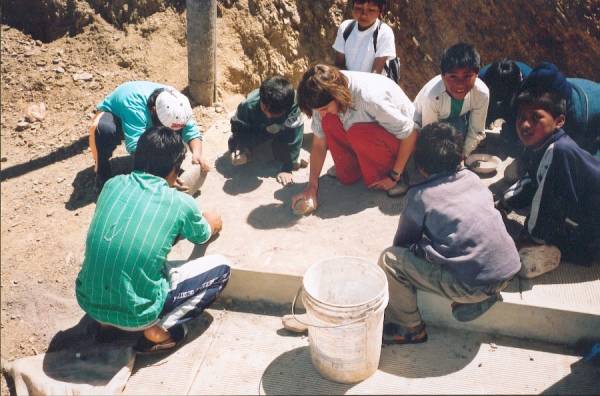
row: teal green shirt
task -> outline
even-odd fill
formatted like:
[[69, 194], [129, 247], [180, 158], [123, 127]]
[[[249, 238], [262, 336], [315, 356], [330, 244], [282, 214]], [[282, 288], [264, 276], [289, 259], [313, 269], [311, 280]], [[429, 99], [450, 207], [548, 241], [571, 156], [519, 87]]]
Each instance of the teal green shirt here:
[[197, 244], [206, 242], [211, 237], [211, 228], [200, 212], [195, 200], [190, 196], [169, 187], [165, 179], [135, 170], [132, 174], [113, 177], [106, 183], [98, 199], [96, 209], [87, 236], [84, 262], [76, 281], [76, 297], [81, 308], [94, 319], [104, 323], [133, 328], [143, 327], [154, 322], [162, 310], [169, 288], [169, 282], [163, 270], [167, 255], [170, 251], [176, 238], [181, 236]]
[[[166, 85], [145, 81], [134, 81], [121, 84], [100, 103], [97, 106], [97, 110], [109, 112], [118, 117], [121, 121], [121, 125], [125, 140], [125, 145], [128, 153], [132, 154], [136, 151], [138, 139], [149, 127], [153, 126], [151, 113], [147, 105], [148, 99], [155, 90], [159, 88], [167, 88]], [[202, 135], [193, 117], [184, 127], [181, 131], [183, 140], [187, 143], [194, 138], [198, 138], [202, 139]]]
[[451, 107], [450, 114], [448, 118], [448, 119], [452, 119], [457, 117], [459, 116], [463, 106], [464, 100], [458, 100], [452, 97], [450, 97], [451, 101]]

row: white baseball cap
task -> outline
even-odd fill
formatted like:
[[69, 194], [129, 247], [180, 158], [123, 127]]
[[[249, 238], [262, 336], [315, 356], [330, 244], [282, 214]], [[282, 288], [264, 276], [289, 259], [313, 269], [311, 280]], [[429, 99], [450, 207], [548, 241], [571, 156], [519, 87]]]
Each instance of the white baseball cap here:
[[157, 96], [155, 104], [156, 113], [159, 120], [163, 125], [174, 130], [182, 129], [193, 116], [192, 109], [188, 98], [176, 90], [175, 89], [167, 88]]

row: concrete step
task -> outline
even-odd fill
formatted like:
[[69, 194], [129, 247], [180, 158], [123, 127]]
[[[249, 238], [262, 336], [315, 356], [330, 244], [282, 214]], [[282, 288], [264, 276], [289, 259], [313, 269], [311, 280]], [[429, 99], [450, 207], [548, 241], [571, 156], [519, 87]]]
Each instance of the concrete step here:
[[[425, 321], [429, 324], [457, 329], [482, 332], [494, 335], [504, 335], [526, 339], [569, 345], [573, 345], [581, 339], [600, 339], [600, 266], [584, 267], [562, 263], [556, 271], [531, 280], [514, 279], [509, 286], [502, 294], [504, 301], [496, 304], [484, 315], [474, 321], [465, 323], [456, 321], [451, 314], [450, 301], [442, 297], [426, 292], [419, 291], [418, 303]], [[302, 279], [300, 275], [251, 270], [242, 268], [234, 268], [230, 282], [223, 296], [248, 301], [257, 301], [262, 300], [280, 304], [290, 304], [302, 283]]]
[[[227, 139], [230, 133], [229, 119], [223, 118], [206, 132], [204, 153], [214, 156], [214, 169], [209, 174], [198, 198], [201, 208], [218, 210], [222, 214], [224, 226], [218, 238], [207, 245], [196, 246], [186, 241], [180, 241], [171, 252], [169, 259], [186, 260], [206, 254], [217, 253], [227, 256], [235, 267], [230, 284], [225, 290], [225, 294], [236, 298], [271, 301], [281, 304], [289, 304], [301, 283], [302, 276], [310, 265], [327, 257], [344, 256], [359, 256], [376, 263], [381, 251], [391, 244], [404, 203], [403, 199], [387, 197], [384, 193], [367, 189], [361, 182], [346, 187], [329, 176], [321, 176], [319, 191], [320, 208], [312, 215], [299, 218], [292, 214], [289, 204], [293, 195], [302, 191], [309, 176], [309, 167], [293, 173], [296, 183], [282, 188], [273, 177], [279, 169], [279, 164], [271, 160], [270, 145], [263, 147], [262, 153], [256, 152], [249, 164], [233, 168], [227, 154]], [[516, 280], [503, 295], [504, 301], [480, 319], [467, 324], [456, 322], [450, 315], [449, 301], [423, 292], [419, 297], [419, 304], [428, 323], [452, 327], [559, 343], [571, 344], [580, 339], [598, 335], [600, 324], [600, 266], [584, 268], [562, 263], [558, 270], [531, 281]], [[505, 158], [496, 175], [482, 180], [491, 187], [499, 182], [510, 158]], [[307, 129], [302, 157], [307, 158], [311, 135]], [[331, 157], [327, 155], [322, 173], [334, 164]]]
[[[584, 362], [568, 348], [555, 345], [494, 336], [473, 332], [450, 330], [432, 326], [428, 326], [429, 340], [425, 344], [383, 347], [378, 372], [361, 383], [349, 385], [335, 383], [322, 378], [311, 363], [307, 336], [292, 336], [281, 328], [281, 318], [267, 306], [251, 304], [241, 308], [255, 312], [233, 311], [241, 307], [231, 306], [208, 310], [190, 341], [175, 353], [159, 359], [137, 361], [134, 372], [125, 390], [126, 394], [344, 394], [531, 394], [535, 393], [564, 394], [596, 394], [600, 388], [600, 369]], [[270, 311], [271, 315], [259, 314], [255, 311]]]

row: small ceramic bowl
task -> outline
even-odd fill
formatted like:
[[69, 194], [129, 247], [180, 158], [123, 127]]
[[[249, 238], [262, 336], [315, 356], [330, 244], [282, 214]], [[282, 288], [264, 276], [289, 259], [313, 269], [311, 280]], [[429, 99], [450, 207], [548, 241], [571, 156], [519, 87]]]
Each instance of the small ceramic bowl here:
[[470, 169], [475, 172], [481, 174], [489, 174], [495, 172], [497, 168], [501, 162], [500, 158], [487, 154], [471, 154], [465, 161], [465, 165]]

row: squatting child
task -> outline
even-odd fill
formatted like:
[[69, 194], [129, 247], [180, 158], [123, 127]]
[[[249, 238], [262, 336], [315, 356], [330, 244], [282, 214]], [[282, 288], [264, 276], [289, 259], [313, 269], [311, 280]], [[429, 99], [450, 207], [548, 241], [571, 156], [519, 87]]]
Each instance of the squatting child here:
[[[175, 131], [180, 131], [184, 141], [189, 145], [191, 155], [185, 161], [184, 166], [185, 170], [191, 170], [192, 165], [199, 165], [203, 172], [193, 172], [203, 179], [210, 168], [209, 164], [202, 155], [202, 134], [193, 117], [191, 106], [188, 99], [174, 88], [158, 83], [146, 81], [130, 81], [120, 85], [101, 102], [97, 105], [98, 113], [90, 130], [90, 147], [95, 161], [96, 179], [96, 186], [99, 192], [105, 183], [112, 175], [111, 165], [109, 161], [116, 147], [124, 140], [127, 152], [133, 156], [136, 152], [138, 139], [149, 128], [153, 126], [165, 126]], [[186, 189], [178, 178], [176, 186]], [[189, 183], [199, 186], [200, 181]], [[187, 191], [193, 195], [195, 191]]]
[[420, 91], [414, 100], [415, 110], [414, 122], [419, 129], [435, 121], [444, 121], [452, 125], [465, 135], [463, 153], [466, 157], [474, 150], [485, 136], [485, 125], [489, 100], [489, 91], [485, 83], [477, 77], [480, 66], [480, 56], [472, 45], [464, 43], [458, 43], [446, 49], [441, 57], [441, 74], [430, 80]]
[[405, 205], [392, 246], [381, 254], [379, 264], [384, 270], [388, 278], [390, 299], [385, 315], [383, 342], [387, 344], [421, 343], [427, 340], [427, 333], [417, 305], [417, 289], [426, 290], [446, 297], [452, 301], [452, 314], [459, 321], [471, 321], [486, 312], [500, 297], [499, 292], [507, 286], [508, 282], [519, 270], [521, 266], [517, 250], [505, 227], [499, 212], [495, 209], [492, 194], [474, 173], [461, 167], [463, 136], [450, 124], [434, 122], [421, 130], [417, 140], [414, 158], [416, 166], [427, 178], [424, 182], [412, 186], [407, 192]]
[[220, 216], [212, 212], [201, 213], [193, 197], [172, 188], [186, 152], [181, 136], [165, 126], [156, 126], [143, 133], [138, 141], [132, 174], [116, 176], [107, 181], [99, 197], [86, 240], [85, 258], [76, 282], [76, 297], [81, 308], [93, 319], [105, 327], [114, 327], [127, 331], [144, 331], [136, 348], [141, 352], [155, 352], [173, 348], [182, 342], [186, 333], [186, 322], [202, 313], [215, 299], [228, 282], [230, 271], [228, 261], [221, 255], [206, 256], [187, 262], [168, 262], [166, 258], [177, 238], [182, 237], [196, 244], [205, 243], [223, 227]]
[[[567, 101], [562, 91], [566, 83], [563, 78], [540, 80], [538, 84], [529, 83], [516, 97], [515, 106], [517, 110], [516, 127], [519, 138], [525, 147], [525, 151], [520, 159], [527, 171], [525, 175], [505, 192], [498, 206], [508, 211], [517, 208], [531, 207], [526, 220], [526, 227], [518, 242], [522, 246], [535, 244], [542, 248], [543, 244], [558, 246], [563, 258], [576, 263], [588, 263], [592, 261], [600, 243], [600, 161], [578, 145], [564, 130]], [[535, 276], [524, 272], [525, 277]], [[536, 275], [543, 273], [537, 269]], [[548, 270], [555, 268], [549, 265]]]
[[283, 186], [292, 182], [292, 171], [308, 165], [303, 161], [299, 161], [299, 156], [302, 144], [304, 127], [302, 115], [296, 103], [296, 93], [290, 82], [282, 77], [276, 76], [264, 80], [259, 88], [249, 93], [245, 100], [240, 103], [235, 114], [231, 119], [231, 136], [228, 143], [233, 165], [241, 165], [247, 162], [252, 149], [270, 139], [274, 158], [282, 163], [281, 168], [276, 177]]

